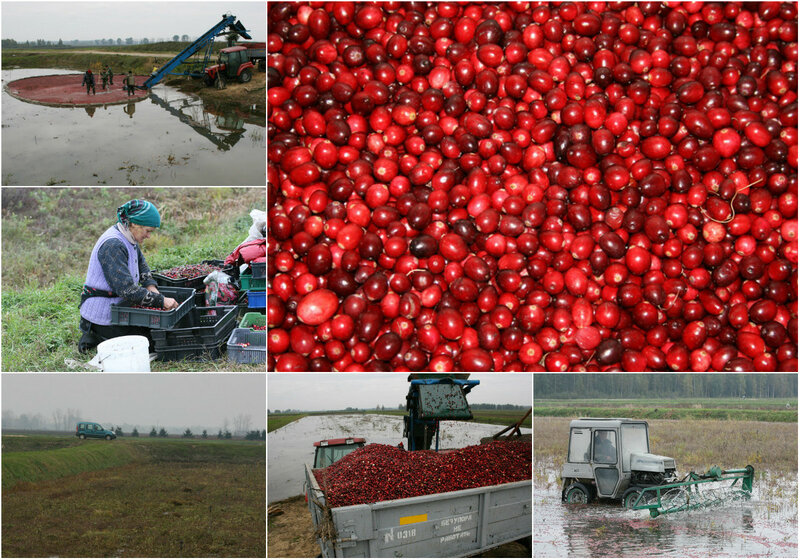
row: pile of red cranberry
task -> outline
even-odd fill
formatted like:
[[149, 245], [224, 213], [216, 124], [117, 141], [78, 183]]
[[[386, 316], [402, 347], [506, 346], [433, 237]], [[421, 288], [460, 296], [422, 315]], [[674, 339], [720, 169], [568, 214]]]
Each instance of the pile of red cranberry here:
[[797, 2], [419, 3], [269, 3], [268, 66], [268, 368], [280, 371], [646, 371], [797, 371], [797, 26]]

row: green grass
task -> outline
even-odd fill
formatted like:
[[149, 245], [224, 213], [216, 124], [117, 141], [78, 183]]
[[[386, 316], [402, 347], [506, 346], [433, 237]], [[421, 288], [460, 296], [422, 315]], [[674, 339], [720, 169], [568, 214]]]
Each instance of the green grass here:
[[[116, 222], [116, 208], [131, 198], [145, 198], [157, 205], [162, 217], [162, 226], [142, 246], [149, 266], [155, 271], [212, 258], [223, 259], [245, 238], [252, 222], [248, 211], [264, 205], [264, 189], [225, 188], [213, 189], [113, 189], [109, 188], [19, 189], [3, 189], [2, 291], [2, 370], [7, 371], [64, 371], [66, 358], [85, 362], [90, 358], [77, 353], [77, 342], [80, 337], [78, 302], [92, 248], [103, 231]], [[223, 358], [213, 361], [154, 362], [150, 366], [155, 371], [263, 371], [263, 364], [233, 364]], [[52, 232], [58, 232], [59, 242], [53, 243]]]
[[201, 462], [225, 463], [229, 464], [257, 462], [264, 459], [265, 443], [240, 440], [166, 439], [134, 438], [120, 438], [110, 441], [80, 440], [72, 436], [31, 435], [23, 437], [3, 436], [2, 473], [2, 484], [4, 488], [13, 486], [19, 483], [46, 480], [119, 466], [134, 462], [196, 463]]
[[[281, 413], [277, 414], [273, 413], [268, 414], [268, 424], [267, 431], [271, 432], [306, 416], [321, 415], [350, 414], [379, 414], [399, 416], [405, 415], [407, 411], [393, 410], [368, 410], [366, 411], [319, 411], [303, 413], [287, 414]], [[525, 411], [519, 411], [473, 410], [473, 419], [466, 422], [501, 425], [506, 426], [516, 422], [525, 414]], [[532, 426], [531, 416], [528, 416], [525, 421], [521, 424], [521, 427], [530, 429]]]
[[542, 399], [534, 399], [534, 415], [552, 417], [625, 417], [643, 419], [747, 420], [769, 422], [797, 422], [797, 399], [722, 399], [578, 399], [574, 400]]

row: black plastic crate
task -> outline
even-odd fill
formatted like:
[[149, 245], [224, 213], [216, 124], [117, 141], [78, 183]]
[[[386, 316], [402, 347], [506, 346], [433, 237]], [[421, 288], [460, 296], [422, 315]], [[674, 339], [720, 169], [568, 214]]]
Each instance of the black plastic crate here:
[[208, 347], [217, 346], [225, 342], [238, 321], [238, 308], [234, 306], [219, 306], [215, 307], [196, 307], [184, 317], [172, 329], [155, 329], [151, 331], [151, 336], [154, 342], [156, 353], [160, 350], [171, 350], [179, 346], [194, 346], [198, 345]]
[[122, 326], [141, 326], [156, 329], [168, 329], [172, 327], [190, 311], [195, 305], [195, 290], [191, 288], [171, 287], [159, 287], [159, 292], [164, 296], [173, 298], [180, 303], [178, 308], [170, 311], [133, 308], [127, 306], [111, 305], [111, 324]]
[[168, 348], [160, 350], [156, 350], [157, 356], [160, 361], [178, 361], [190, 358], [205, 360], [215, 360], [220, 358], [224, 352], [226, 344], [224, 342], [217, 346], [209, 347], [200, 345], [186, 346], [180, 346]]
[[250, 266], [252, 273], [252, 278], [255, 279], [266, 278], [266, 262], [251, 262]]
[[[183, 278], [175, 279], [167, 277], [160, 273], [156, 272], [151, 274], [160, 286], [185, 287], [193, 288], [199, 291], [204, 290], [205, 287], [204, 280], [207, 275], [202, 275], [190, 278]], [[235, 267], [232, 265], [224, 266], [224, 261], [216, 260], [204, 260], [201, 264], [206, 264], [219, 267], [224, 272], [230, 275], [233, 271]]]

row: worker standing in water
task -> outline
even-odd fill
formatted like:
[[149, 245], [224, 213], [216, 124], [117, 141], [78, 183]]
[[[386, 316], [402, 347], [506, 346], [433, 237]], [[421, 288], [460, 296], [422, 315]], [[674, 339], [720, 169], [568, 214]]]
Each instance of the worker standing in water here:
[[129, 70], [128, 74], [125, 79], [125, 82], [127, 86], [127, 90], [128, 96], [134, 95], [135, 82], [135, 78], [133, 75], [131, 70]]
[[86, 85], [87, 89], [87, 96], [91, 92], [96, 95], [94, 75], [92, 73], [91, 69], [87, 69], [86, 73], [84, 75], [82, 85]]

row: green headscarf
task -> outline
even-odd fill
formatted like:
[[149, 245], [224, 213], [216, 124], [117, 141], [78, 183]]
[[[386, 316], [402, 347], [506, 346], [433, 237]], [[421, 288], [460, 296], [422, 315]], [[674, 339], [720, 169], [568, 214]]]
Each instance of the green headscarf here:
[[132, 200], [127, 202], [117, 210], [118, 222], [126, 226], [132, 223], [148, 227], [160, 227], [161, 221], [159, 212], [153, 204], [144, 200]]

